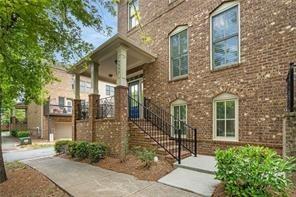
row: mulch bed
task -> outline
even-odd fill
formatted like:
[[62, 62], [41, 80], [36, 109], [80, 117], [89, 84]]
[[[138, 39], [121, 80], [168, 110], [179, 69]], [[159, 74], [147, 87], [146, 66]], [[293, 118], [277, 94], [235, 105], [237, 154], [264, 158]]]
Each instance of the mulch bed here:
[[102, 160], [97, 164], [96, 165], [103, 168], [112, 170], [114, 171], [132, 175], [136, 177], [141, 180], [156, 181], [170, 172], [175, 168], [172, 165], [172, 164], [165, 160], [159, 160], [158, 162], [154, 162], [150, 168], [148, 169], [143, 167], [143, 165], [141, 161], [135, 156], [131, 154], [126, 157], [126, 161], [122, 162], [118, 159], [110, 157], [106, 157], [106, 158]]
[[27, 196], [61, 197], [68, 197], [69, 195], [62, 190], [53, 183], [39, 172], [23, 164], [17, 163], [12, 164], [8, 164], [6, 167], [6, 171], [8, 178], [8, 180], [0, 184], [0, 196], [10, 197]]
[[[135, 156], [133, 154], [129, 154], [124, 162], [121, 162], [120, 159], [109, 157], [108, 156], [101, 160], [97, 163], [92, 164], [92, 165], [100, 167], [106, 169], [118, 172], [132, 175], [136, 177], [141, 180], [154, 181], [156, 181], [170, 172], [174, 169], [173, 165], [167, 161], [165, 160], [160, 160], [157, 162], [153, 162], [152, 166], [148, 169], [144, 167], [142, 162]], [[71, 158], [70, 157], [64, 154], [62, 154], [58, 156], [60, 157], [77, 161], [79, 160]], [[83, 161], [78, 161], [84, 163], [88, 163], [88, 160], [81, 160]]]

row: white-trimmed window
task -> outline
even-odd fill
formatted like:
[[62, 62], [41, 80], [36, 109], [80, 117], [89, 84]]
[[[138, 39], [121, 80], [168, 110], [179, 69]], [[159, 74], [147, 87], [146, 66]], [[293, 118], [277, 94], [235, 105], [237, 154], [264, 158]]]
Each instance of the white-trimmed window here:
[[216, 10], [211, 15], [211, 63], [212, 69], [220, 68], [221, 67], [238, 63], [240, 58], [240, 17], [239, 4], [236, 2], [230, 2], [222, 5]]
[[109, 85], [106, 85], [106, 95], [109, 96], [113, 96], [114, 94], [114, 87]]
[[220, 95], [213, 100], [213, 136], [215, 140], [236, 141], [238, 140], [238, 119], [239, 121], [238, 112], [238, 99], [235, 95], [228, 94], [224, 94]]
[[[187, 105], [186, 101], [182, 100], [175, 100], [171, 105], [171, 113], [173, 117], [172, 118], [172, 124], [174, 128], [178, 130], [180, 129], [182, 135], [186, 135], [186, 128], [184, 124], [184, 123], [187, 124]], [[172, 135], [174, 136], [176, 134], [174, 129], [172, 129]]]
[[170, 79], [174, 79], [189, 75], [188, 74], [188, 37], [187, 26], [180, 26], [170, 34]]
[[137, 14], [138, 16], [139, 8], [139, 0], [129, 0], [128, 3], [128, 28], [129, 30], [138, 25], [139, 23], [138, 18]]

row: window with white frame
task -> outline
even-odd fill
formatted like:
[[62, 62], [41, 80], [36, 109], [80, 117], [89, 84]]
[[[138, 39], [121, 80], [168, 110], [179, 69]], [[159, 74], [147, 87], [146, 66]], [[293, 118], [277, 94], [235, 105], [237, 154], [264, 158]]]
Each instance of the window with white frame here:
[[80, 91], [84, 93], [88, 93], [91, 92], [91, 83], [86, 81], [80, 81]]
[[237, 63], [239, 62], [239, 53], [240, 55], [239, 42], [239, 22], [240, 24], [239, 4], [235, 2], [229, 2], [231, 3], [226, 3], [219, 7], [211, 16], [211, 59], [212, 69], [213, 69]]
[[139, 13], [139, 0], [129, 0], [128, 3], [128, 25], [129, 29], [131, 29], [139, 24], [138, 11]]
[[176, 135], [178, 133], [174, 133], [177, 132], [175, 131], [180, 129], [181, 130], [181, 134], [184, 135], [186, 134], [186, 129], [185, 124], [187, 124], [187, 104], [185, 101], [181, 100], [175, 100], [171, 105], [172, 123], [172, 124], [174, 128], [172, 130], [172, 135]]
[[114, 94], [114, 87], [109, 85], [106, 85], [106, 95], [109, 96], [113, 96]]
[[178, 28], [170, 34], [170, 78], [173, 79], [188, 75], [188, 39], [187, 26], [183, 26]]
[[222, 94], [214, 99], [213, 106], [213, 121], [214, 119], [213, 125], [214, 139], [221, 140], [238, 140], [238, 99], [236, 96], [229, 94]]

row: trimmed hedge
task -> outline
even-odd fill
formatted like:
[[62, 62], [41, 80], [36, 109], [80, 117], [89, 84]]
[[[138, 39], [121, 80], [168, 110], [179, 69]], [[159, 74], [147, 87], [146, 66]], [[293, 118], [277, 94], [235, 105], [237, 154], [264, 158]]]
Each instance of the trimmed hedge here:
[[56, 152], [59, 153], [65, 153], [67, 152], [68, 144], [72, 141], [68, 140], [61, 140], [56, 142], [54, 147]]
[[58, 153], [65, 153], [69, 155], [73, 158], [76, 158], [80, 160], [88, 158], [91, 164], [92, 163], [97, 162], [104, 157], [107, 153], [107, 147], [105, 144], [101, 143], [90, 143], [83, 141], [78, 141], [60, 140], [62, 141], [57, 141], [55, 144], [55, 151]]
[[29, 137], [30, 135], [28, 131], [19, 131], [18, 133], [17, 131], [17, 136], [18, 138]]
[[232, 148], [225, 150], [217, 150], [216, 153], [217, 166], [216, 179], [221, 180], [225, 185], [225, 190], [228, 196], [261, 196], [265, 197], [272, 196], [288, 196], [288, 191], [291, 185], [291, 181], [289, 177], [295, 169], [295, 159], [284, 159], [271, 149], [262, 147], [246, 146], [247, 147]]

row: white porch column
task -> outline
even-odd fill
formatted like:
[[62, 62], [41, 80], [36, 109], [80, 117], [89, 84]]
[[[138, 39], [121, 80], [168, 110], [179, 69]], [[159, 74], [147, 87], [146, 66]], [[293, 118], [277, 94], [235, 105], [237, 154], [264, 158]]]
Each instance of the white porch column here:
[[117, 85], [122, 86], [127, 86], [126, 74], [127, 70], [127, 47], [126, 47], [122, 45], [117, 48]]
[[93, 62], [90, 64], [91, 68], [91, 76], [92, 92], [93, 94], [97, 94], [99, 93], [98, 90], [98, 72], [99, 68], [98, 70], [99, 65], [97, 63]]
[[74, 85], [75, 91], [75, 99], [80, 99], [80, 74], [75, 74], [75, 81]]

